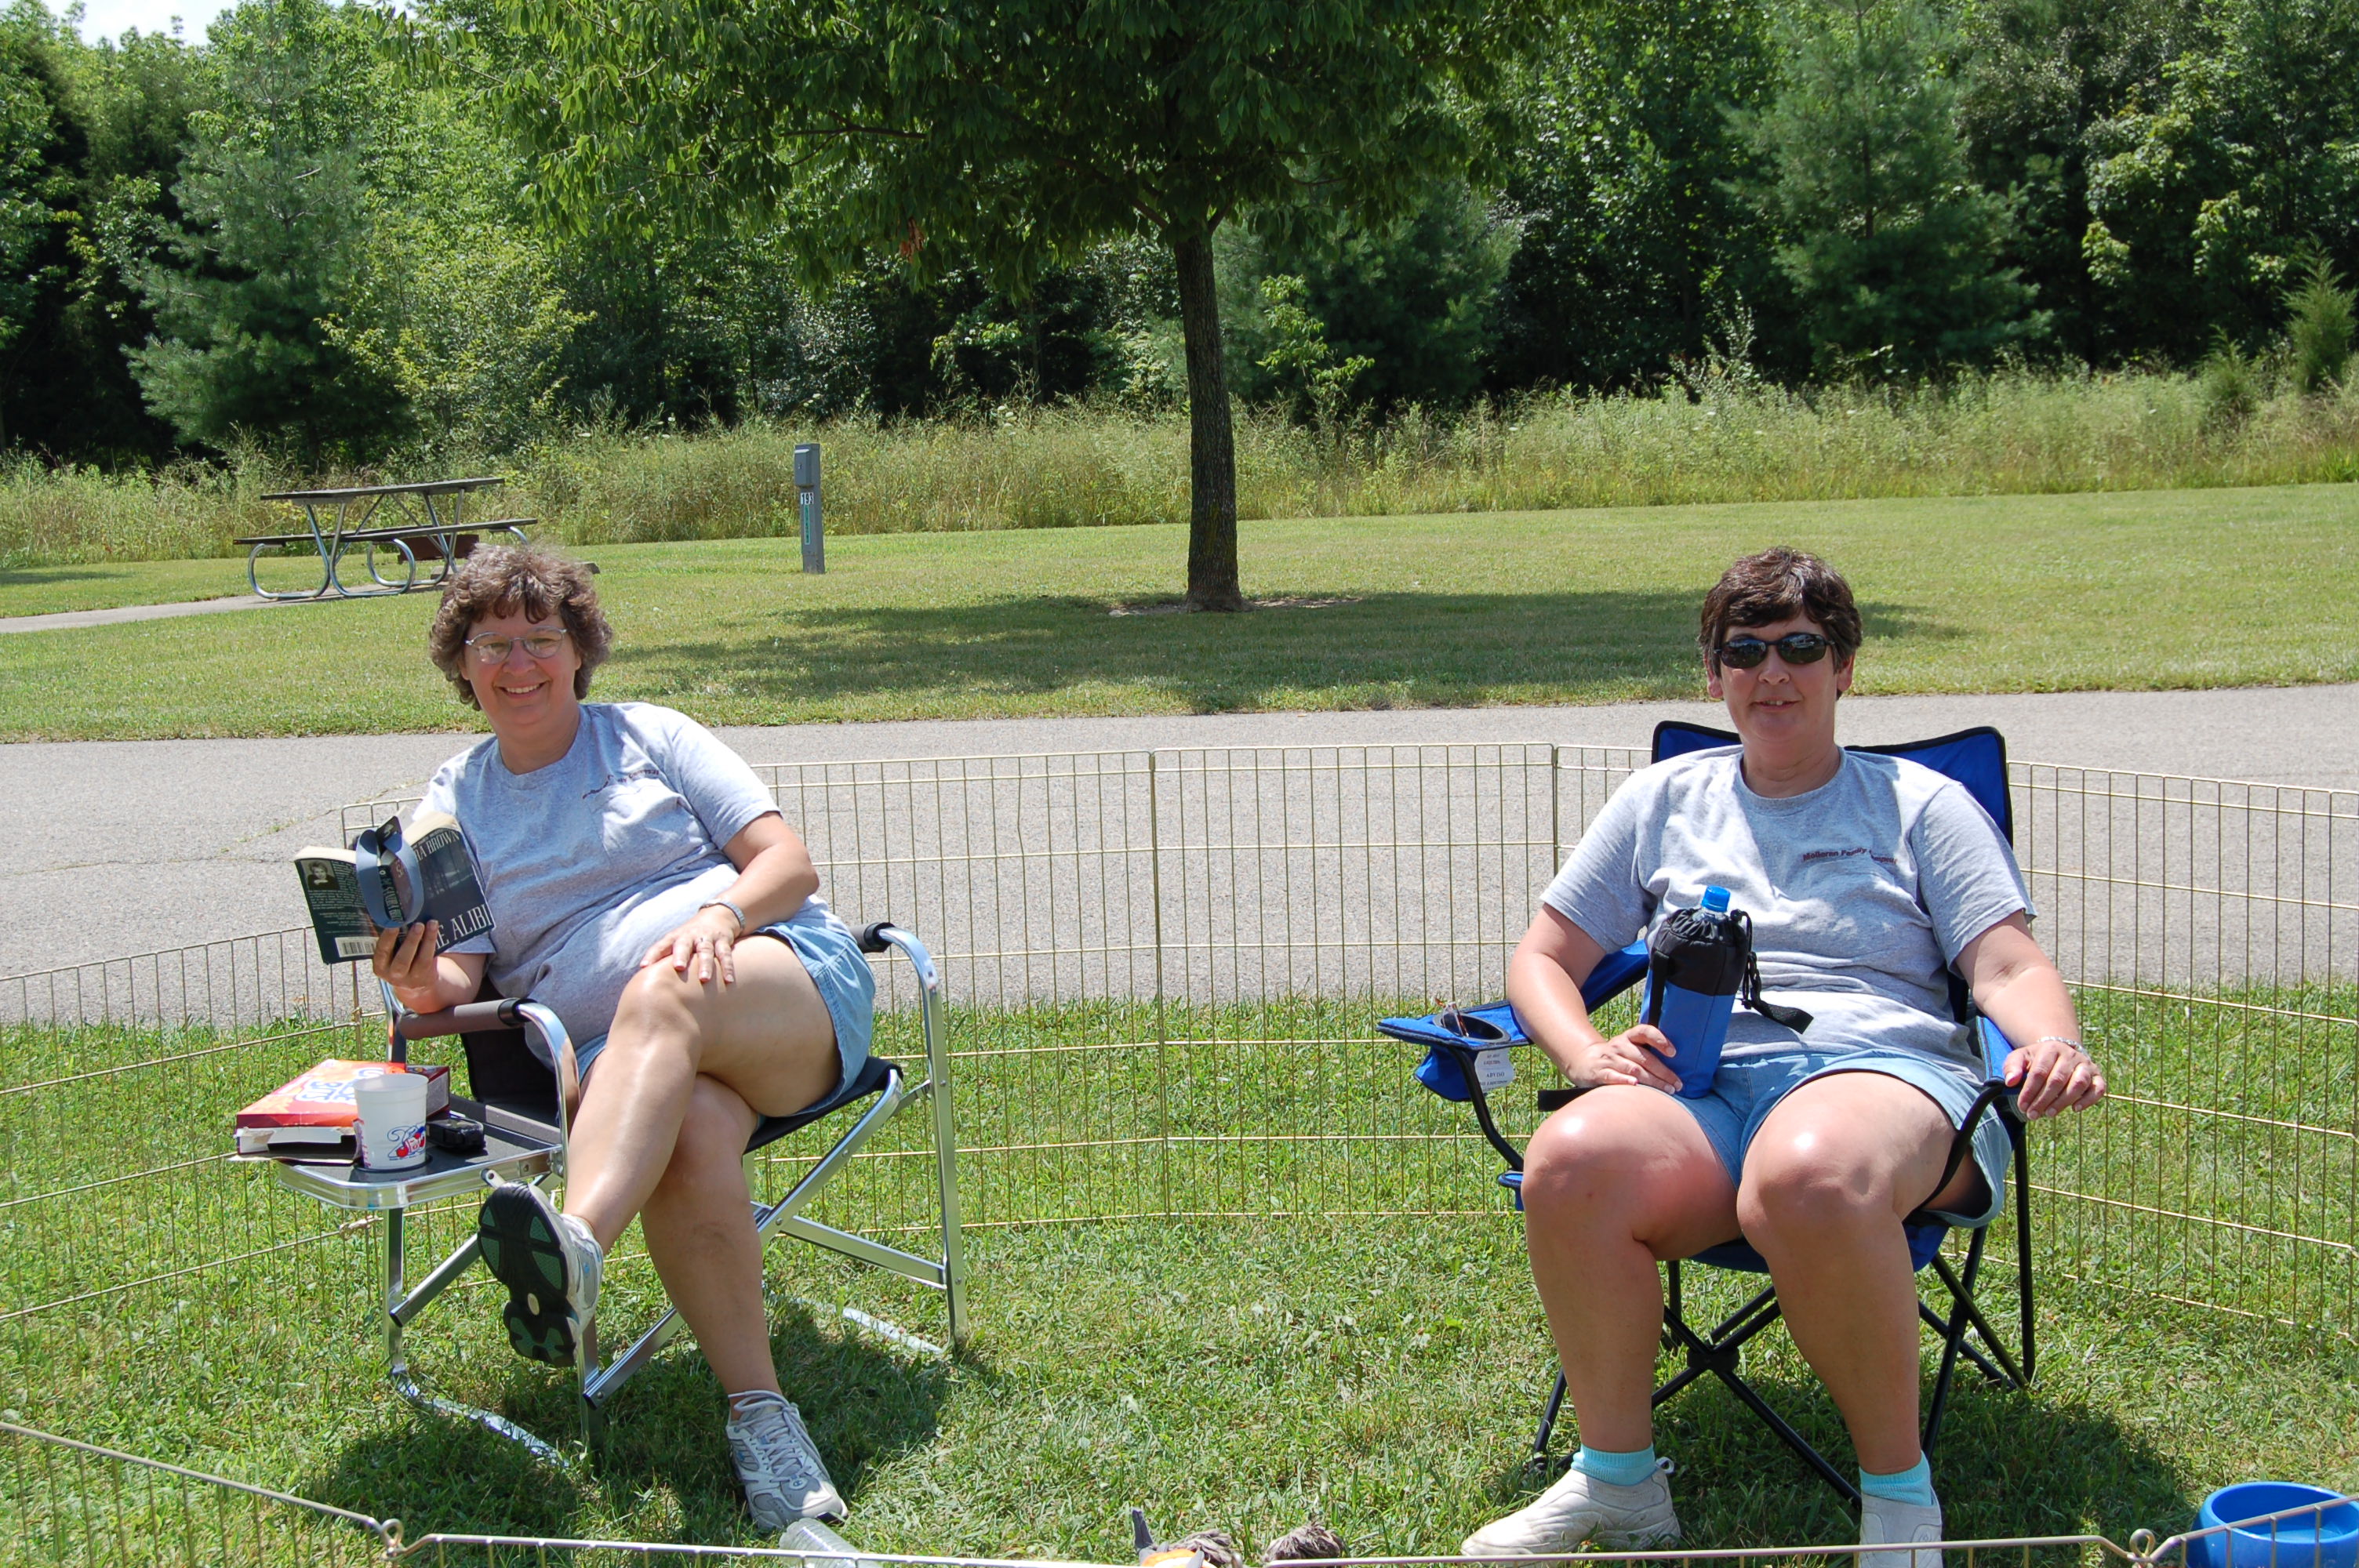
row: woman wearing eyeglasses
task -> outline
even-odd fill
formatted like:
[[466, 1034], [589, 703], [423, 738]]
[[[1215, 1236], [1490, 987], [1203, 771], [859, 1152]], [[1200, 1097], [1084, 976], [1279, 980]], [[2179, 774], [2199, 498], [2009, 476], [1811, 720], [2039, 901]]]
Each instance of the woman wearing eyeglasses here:
[[730, 1400], [726, 1435], [756, 1524], [770, 1531], [844, 1508], [774, 1367], [742, 1150], [760, 1117], [795, 1113], [831, 1094], [865, 1061], [872, 1023], [873, 977], [850, 929], [825, 906], [810, 856], [749, 767], [701, 725], [667, 708], [582, 701], [613, 639], [584, 565], [538, 548], [484, 548], [451, 574], [429, 635], [429, 655], [463, 701], [483, 710], [493, 734], [441, 766], [421, 803], [461, 822], [494, 916], [495, 931], [437, 957], [431, 925], [381, 935], [373, 965], [406, 1008], [424, 1012], [473, 1000], [486, 972], [503, 994], [532, 997], [556, 1011], [575, 1044], [558, 1070], [572, 1111], [564, 1213], [527, 1184], [496, 1187], [478, 1216], [484, 1260], [508, 1291], [503, 1318], [520, 1354], [566, 1365], [594, 1311], [604, 1254], [637, 1216], [654, 1265]]
[[[1531, 1505], [1468, 1538], [1467, 1555], [1559, 1555], [1591, 1539], [1619, 1549], [1668, 1545], [1680, 1538], [1666, 1474], [1652, 1447], [1650, 1400], [1662, 1316], [1657, 1265], [1743, 1236], [1767, 1262], [1792, 1339], [1828, 1388], [1850, 1429], [1861, 1469], [1863, 1544], [1900, 1545], [1943, 1539], [1940, 1508], [1919, 1439], [1919, 1353], [1916, 1292], [1901, 1219], [1921, 1207], [1972, 1226], [1998, 1212], [2009, 1145], [1995, 1117], [1978, 1124], [1974, 1155], [1944, 1182], [1946, 1160], [1983, 1076], [1973, 1041], [1953, 1018], [1946, 977], [1954, 969], [1984, 1011], [2020, 1045], [2006, 1066], [2027, 1118], [2089, 1106], [2105, 1093], [2060, 975], [2028, 933], [2029, 899], [2006, 838], [1962, 786], [1914, 762], [1845, 751], [1835, 739], [1838, 699], [1851, 687], [1862, 622], [1847, 583], [1815, 557], [1781, 547], [1736, 561], [1705, 599], [1701, 634], [1709, 693], [1723, 701], [1742, 745], [1679, 757], [1637, 773], [1610, 800], [1550, 887], [1509, 966], [1508, 993], [1530, 1034], [1583, 1095], [1549, 1119], [1528, 1144], [1523, 1190], [1531, 1263], [1578, 1419], [1581, 1448], [1571, 1471]], [[1682, 1099], [1667, 1037], [1645, 1023], [1607, 1038], [1589, 1019], [1579, 988], [1597, 963], [1717, 885], [1751, 916], [1763, 991], [1811, 1015], [1806, 1033], [1739, 1008], [1709, 1094]], [[1911, 1568], [1910, 1553], [1870, 1557], [1866, 1568]], [[1919, 1552], [1912, 1568], [1937, 1568], [1939, 1553]]]

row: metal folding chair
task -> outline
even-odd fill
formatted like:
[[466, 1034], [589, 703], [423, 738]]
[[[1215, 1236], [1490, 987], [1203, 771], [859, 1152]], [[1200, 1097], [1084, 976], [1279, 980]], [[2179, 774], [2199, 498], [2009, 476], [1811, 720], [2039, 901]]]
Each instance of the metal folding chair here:
[[[1988, 1228], [1972, 1229], [1962, 1263], [1953, 1264], [1941, 1249], [1952, 1227], [1922, 1210], [1903, 1222], [1915, 1271], [1933, 1270], [1950, 1297], [1946, 1314], [1920, 1298], [1919, 1317], [1940, 1338], [1941, 1356], [1920, 1439], [1927, 1454], [1937, 1442], [1959, 1359], [1968, 1360], [1995, 1386], [2027, 1388], [2036, 1368], [2027, 1154], [2022, 1121], [2001, 1071], [2012, 1046], [1993, 1022], [1973, 1013], [1964, 986], [1951, 976], [1952, 1002], [1962, 1021], [1972, 1019], [1984, 1052], [1986, 1078], [1950, 1151], [1939, 1191], [1971, 1155], [1973, 1133], [1985, 1114], [1999, 1117], [2010, 1139], [2017, 1229], [2019, 1359], [1974, 1301]], [[1440, 1098], [1471, 1105], [1482, 1133], [1506, 1163], [1497, 1179], [1521, 1211], [1522, 1152], [1498, 1126], [1488, 1096], [1514, 1078], [1508, 1051], [1530, 1041], [1510, 1004], [1501, 1000], [1480, 1007], [1379, 1022], [1386, 1034], [1429, 1048], [1415, 1075]], [[1664, 1346], [1684, 1357], [1684, 1365], [1654, 1391], [1657, 1407], [1706, 1374], [1715, 1377], [1847, 1502], [1858, 1503], [1858, 1488], [1767, 1402], [1740, 1371], [1741, 1351], [1781, 1315], [1773, 1285], [1760, 1290], [1706, 1332], [1686, 1320], [1680, 1260], [1666, 1263]], [[1962, 783], [2012, 839], [2004, 741], [1995, 730], [1982, 728], [1908, 745], [1857, 748], [1919, 762]], [[1582, 986], [1584, 1003], [1593, 1011], [1645, 979], [1648, 953], [1644, 940], [1605, 956]], [[1739, 741], [1734, 733], [1667, 720], [1654, 733], [1654, 760]], [[1768, 1267], [1753, 1248], [1738, 1238], [1707, 1249], [1688, 1261], [1766, 1277]], [[1542, 1465], [1566, 1393], [1560, 1369], [1546, 1402], [1527, 1463]], [[1545, 1115], [1572, 1101], [1582, 1088], [1539, 1089], [1536, 1106]]]
[[[756, 1231], [765, 1240], [779, 1232], [942, 1291], [954, 1344], [965, 1338], [964, 1273], [956, 1184], [956, 1141], [940, 977], [929, 953], [916, 937], [886, 921], [863, 931], [860, 945], [870, 955], [898, 951], [916, 970], [927, 1059], [925, 1078], [912, 1087], [898, 1064], [875, 1056], [832, 1096], [793, 1116], [764, 1119], [748, 1140], [745, 1155], [864, 1101], [875, 1100], [781, 1199], [753, 1205]], [[423, 1385], [408, 1364], [404, 1334], [429, 1304], [477, 1261], [478, 1245], [473, 1234], [413, 1287], [406, 1283], [406, 1210], [508, 1180], [542, 1184], [563, 1175], [570, 1126], [553, 1071], [528, 1049], [525, 1030], [538, 1032], [553, 1060], [561, 1058], [569, 1039], [552, 1011], [528, 1000], [489, 999], [432, 1014], [402, 1013], [388, 997], [392, 1060], [405, 1060], [410, 1041], [458, 1034], [467, 1054], [469, 1098], [452, 1096], [452, 1110], [484, 1122], [486, 1148], [465, 1157], [435, 1149], [423, 1167], [378, 1173], [342, 1165], [277, 1163], [277, 1176], [288, 1186], [334, 1206], [386, 1215], [386, 1325], [389, 1381], [397, 1393], [418, 1407], [477, 1423], [554, 1463], [565, 1463], [560, 1449], [502, 1416], [437, 1395]], [[929, 1105], [940, 1225], [939, 1256], [919, 1255], [820, 1223], [803, 1213], [883, 1126], [909, 1106]], [[583, 1438], [596, 1440], [606, 1405], [685, 1325], [672, 1309], [609, 1360], [602, 1360], [595, 1325], [577, 1338], [576, 1365]]]

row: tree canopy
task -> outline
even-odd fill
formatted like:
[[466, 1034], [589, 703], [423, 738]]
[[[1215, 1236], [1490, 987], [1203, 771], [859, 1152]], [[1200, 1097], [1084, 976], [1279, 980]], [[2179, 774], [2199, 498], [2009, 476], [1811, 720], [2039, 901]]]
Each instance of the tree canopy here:
[[1192, 426], [1189, 603], [1200, 609], [1238, 608], [1234, 443], [1212, 247], [1215, 233], [1245, 208], [1316, 198], [1332, 211], [1371, 222], [1398, 214], [1429, 182], [1475, 160], [1486, 101], [1508, 62], [1539, 36], [1542, 7], [1503, 0], [686, 0], [654, 7], [622, 0], [496, 0], [491, 14], [511, 40], [497, 95], [542, 160], [542, 192], [552, 210], [581, 227], [624, 222], [641, 228], [749, 214], [781, 217], [809, 276], [840, 273], [875, 245], [894, 245], [923, 273], [930, 257], [969, 257], [1000, 288], [1021, 292], [1093, 240], [1146, 233], [1168, 247], [1174, 269]]
[[1190, 414], [1197, 459], [1190, 588], [1204, 604], [1230, 600], [1232, 398], [1350, 438], [1400, 414], [1570, 391], [1702, 396], [1715, 365], [1783, 383], [1940, 379], [2015, 357], [2038, 369], [2180, 364], [2307, 388], [2334, 359], [2330, 304], [2359, 272], [2359, 0], [1327, 0], [1307, 5], [1135, 0], [822, 0], [815, 8], [772, 0], [437, 0], [406, 21], [352, 0], [239, 0], [201, 40], [137, 35], [88, 43], [35, 0], [0, 0], [0, 449], [16, 460], [136, 465], [255, 449], [310, 468], [491, 463], [592, 425], [664, 430], [761, 418], [1002, 416], [1071, 399]]

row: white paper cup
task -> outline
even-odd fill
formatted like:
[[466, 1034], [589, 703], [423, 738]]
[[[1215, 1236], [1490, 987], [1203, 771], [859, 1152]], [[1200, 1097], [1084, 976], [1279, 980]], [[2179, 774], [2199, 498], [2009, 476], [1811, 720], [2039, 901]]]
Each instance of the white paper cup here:
[[425, 1163], [429, 1154], [426, 1128], [429, 1083], [426, 1075], [390, 1071], [383, 1075], [357, 1079], [353, 1085], [356, 1143], [361, 1165], [372, 1169], [408, 1169]]

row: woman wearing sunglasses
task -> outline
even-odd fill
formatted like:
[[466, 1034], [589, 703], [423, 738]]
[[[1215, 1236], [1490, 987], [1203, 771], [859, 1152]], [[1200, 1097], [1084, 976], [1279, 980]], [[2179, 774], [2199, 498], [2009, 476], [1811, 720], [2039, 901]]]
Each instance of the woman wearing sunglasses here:
[[486, 971], [503, 994], [543, 1001], [564, 1022], [573, 1047], [556, 1067], [573, 1110], [563, 1213], [528, 1184], [495, 1187], [477, 1218], [485, 1263], [506, 1289], [505, 1325], [519, 1354], [565, 1366], [594, 1311], [604, 1256], [636, 1216], [656, 1269], [729, 1399], [726, 1437], [756, 1524], [767, 1532], [844, 1509], [795, 1407], [783, 1397], [775, 1368], [742, 1152], [760, 1116], [792, 1114], [829, 1096], [864, 1063], [872, 1027], [873, 976], [849, 928], [826, 907], [810, 856], [751, 769], [707, 730], [668, 708], [582, 701], [613, 640], [586, 568], [538, 547], [478, 550], [449, 578], [429, 636], [429, 654], [463, 701], [481, 709], [493, 734], [445, 763], [428, 784], [422, 808], [448, 812], [462, 824], [495, 928], [438, 957], [432, 924], [381, 934], [373, 966], [407, 1009], [427, 1012], [474, 1000]]
[[[1685, 755], [1638, 773], [1618, 791], [1575, 849], [1511, 960], [1507, 993], [1536, 1042], [1585, 1094], [1548, 1119], [1528, 1145], [1523, 1188], [1530, 1259], [1578, 1418], [1581, 1448], [1571, 1469], [1534, 1503], [1467, 1539], [1467, 1555], [1555, 1555], [1592, 1539], [1616, 1549], [1668, 1545], [1680, 1538], [1666, 1476], [1651, 1444], [1650, 1400], [1662, 1315], [1657, 1264], [1742, 1237], [1767, 1260], [1790, 1334], [1844, 1416], [1860, 1465], [1864, 1545], [1942, 1540], [1941, 1509], [1919, 1440], [1919, 1353], [1916, 1292], [1901, 1219], [1921, 1207], [1972, 1226], [1998, 1212], [2009, 1145], [1995, 1117], [1978, 1124], [1974, 1155], [1944, 1182], [1947, 1156], [1983, 1077], [1976, 1048], [1951, 1009], [1949, 972], [2019, 1047], [2006, 1066], [2027, 1118], [2087, 1107], [2105, 1093], [2060, 977], [2028, 933], [2029, 899], [2006, 838], [1962, 786], [1914, 762], [1846, 751], [1836, 741], [1836, 707], [1852, 684], [1862, 622], [1846, 582], [1815, 557], [1781, 547], [1736, 561], [1705, 599], [1700, 637], [1710, 694], [1723, 700], [1741, 745]], [[1608, 1038], [1589, 1019], [1579, 989], [1595, 964], [1717, 885], [1751, 918], [1763, 991], [1811, 1015], [1805, 1033], [1739, 1008], [1709, 1093], [1682, 1098], [1664, 1034], [1644, 1023]], [[1867, 1568], [1911, 1568], [1909, 1553], [1868, 1558]], [[1939, 1553], [1918, 1552], [1912, 1568], [1937, 1568]]]

